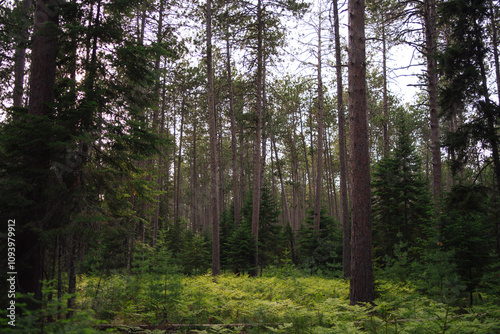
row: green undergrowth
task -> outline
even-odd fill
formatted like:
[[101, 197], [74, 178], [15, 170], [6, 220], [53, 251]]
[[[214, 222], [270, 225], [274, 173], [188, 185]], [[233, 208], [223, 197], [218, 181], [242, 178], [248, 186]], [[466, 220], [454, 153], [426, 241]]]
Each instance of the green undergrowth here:
[[222, 326], [198, 327], [178, 331], [186, 333], [500, 333], [500, 308], [497, 300], [482, 296], [482, 301], [472, 308], [461, 308], [430, 299], [408, 285], [392, 283], [388, 281], [377, 281], [377, 298], [374, 306], [351, 306], [348, 299], [349, 291], [348, 281], [340, 279], [294, 275], [254, 278], [224, 274], [215, 278], [209, 275], [193, 276], [183, 276], [178, 274], [149, 277], [147, 281], [143, 275], [115, 274], [104, 277], [81, 277], [79, 284], [81, 294], [78, 305], [81, 310], [90, 309], [94, 310], [98, 319], [108, 321], [112, 324], [133, 325], [146, 324], [161, 328], [171, 324], [218, 324]]

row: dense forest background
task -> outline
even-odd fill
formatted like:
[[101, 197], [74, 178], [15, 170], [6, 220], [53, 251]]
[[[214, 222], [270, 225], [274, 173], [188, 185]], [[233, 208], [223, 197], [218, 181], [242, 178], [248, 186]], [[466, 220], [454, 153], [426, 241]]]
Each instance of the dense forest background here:
[[[351, 303], [374, 302], [374, 276], [418, 284], [421, 290], [442, 300], [469, 307], [488, 294], [499, 297], [500, 269], [500, 107], [500, 68], [498, 51], [499, 3], [493, 0], [368, 1], [359, 9], [338, 0], [310, 2], [267, 0], [243, 1], [136, 0], [13, 0], [0, 3], [0, 85], [1, 103], [0, 144], [0, 208], [3, 224], [15, 219], [18, 293], [33, 294], [34, 300], [63, 300], [72, 311], [80, 277], [104, 278], [126, 273], [148, 282], [146, 273], [196, 275], [230, 273], [255, 277], [292, 269], [321, 277], [351, 278]], [[415, 76], [410, 90], [398, 75], [402, 70]], [[7, 229], [2, 230], [2, 254], [7, 253]], [[352, 286], [368, 287], [365, 295], [357, 295]]]

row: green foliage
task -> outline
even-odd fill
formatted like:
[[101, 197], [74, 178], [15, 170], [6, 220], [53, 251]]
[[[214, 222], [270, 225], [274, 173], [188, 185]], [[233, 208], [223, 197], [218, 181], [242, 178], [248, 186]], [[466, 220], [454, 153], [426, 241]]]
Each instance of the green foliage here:
[[490, 236], [495, 234], [496, 225], [487, 219], [489, 203], [487, 190], [485, 187], [473, 185], [469, 186], [457, 185], [447, 194], [446, 201], [446, 206], [447, 210], [441, 219], [442, 225], [442, 240], [444, 248], [450, 250], [454, 250], [454, 258], [461, 280], [466, 287], [467, 292], [472, 293], [479, 284], [483, 277], [486, 267], [491, 263], [490, 252], [495, 246]]
[[397, 121], [397, 138], [396, 147], [389, 157], [383, 158], [375, 165], [372, 178], [373, 200], [373, 225], [375, 257], [386, 260], [394, 257], [393, 247], [402, 242], [410, 249], [416, 246], [418, 239], [423, 237], [424, 228], [428, 221], [430, 208], [430, 196], [421, 169], [421, 160], [417, 153], [411, 137], [412, 121], [409, 114], [399, 113]]
[[[238, 227], [234, 226], [233, 212], [234, 212], [232, 204], [221, 216], [221, 258], [223, 266], [230, 269], [236, 273], [248, 272], [252, 270], [254, 263], [254, 252], [255, 246], [252, 239], [251, 230], [253, 201], [250, 193], [249, 193], [241, 210], [241, 221]], [[285, 248], [283, 234], [278, 218], [280, 213], [276, 202], [268, 185], [262, 188], [260, 212], [259, 215], [259, 261], [261, 268], [274, 263], [281, 257], [282, 253]]]
[[[389, 281], [379, 280], [377, 284], [379, 295], [375, 302], [376, 306], [350, 306], [348, 298], [348, 282], [341, 279], [329, 279], [317, 277], [300, 277], [293, 275], [285, 278], [236, 276], [228, 274], [224, 274], [215, 278], [210, 275], [179, 277], [179, 282], [182, 287], [175, 302], [175, 317], [170, 314], [160, 314], [158, 318], [147, 316], [148, 310], [141, 305], [147, 301], [149, 293], [146, 288], [138, 288], [135, 292], [134, 306], [129, 303], [115, 317], [129, 324], [156, 324], [177, 321], [184, 324], [214, 324], [209, 328], [194, 327], [198, 333], [239, 333], [243, 330], [247, 333], [381, 333], [469, 333], [474, 331], [482, 333], [492, 333], [499, 330], [500, 326], [496, 320], [500, 314], [498, 310], [498, 300], [492, 299], [488, 302], [486, 294], [483, 301], [472, 310], [459, 309], [447, 304], [427, 298], [409, 285], [394, 284]], [[126, 285], [130, 277], [117, 275], [112, 280], [117, 287]], [[84, 279], [80, 284], [88, 284], [97, 278], [91, 277]], [[235, 327], [228, 326], [228, 324], [241, 324]], [[157, 277], [156, 280], [162, 281], [164, 277]], [[91, 293], [83, 298], [91, 298]]]
[[185, 232], [182, 249], [178, 257], [184, 274], [190, 274], [198, 275], [206, 272], [210, 268], [211, 258], [211, 241], [207, 233], [199, 234], [194, 233], [189, 230]]
[[320, 215], [320, 232], [315, 236], [313, 229], [314, 214], [313, 210], [309, 210], [305, 222], [303, 222], [298, 232], [298, 248], [300, 267], [307, 269], [311, 273], [331, 275], [342, 269], [342, 238], [341, 231], [335, 224], [332, 218], [327, 214], [326, 209], [322, 209]]
[[230, 269], [235, 273], [247, 273], [253, 270], [255, 255], [255, 248], [253, 240], [251, 236], [251, 222], [246, 221], [242, 221], [238, 227], [236, 228], [228, 239], [225, 245], [225, 254], [223, 254], [226, 259], [225, 261]]
[[[8, 311], [4, 307], [0, 313], [1, 318], [0, 323], [0, 333], [44, 333], [63, 334], [67, 333], [76, 334], [87, 334], [100, 333], [92, 327], [98, 323], [92, 310], [75, 310], [68, 308], [68, 301], [72, 296], [68, 294], [64, 295], [60, 300], [56, 300], [57, 290], [54, 289], [55, 281], [52, 282], [45, 282], [42, 296], [42, 300], [35, 300], [32, 294], [28, 295], [16, 294], [16, 311], [15, 326], [9, 325], [7, 321], [12, 321], [7, 317]], [[36, 309], [27, 306], [27, 302], [39, 305]]]
[[135, 316], [134, 322], [159, 323], [167, 319], [175, 319], [177, 306], [181, 295], [182, 290], [180, 269], [176, 265], [171, 253], [162, 236], [155, 247], [139, 244], [134, 251], [132, 274], [125, 274], [114, 271], [110, 275], [103, 271], [100, 276], [95, 276], [91, 278], [84, 278], [80, 284], [85, 292], [85, 296], [82, 300], [80, 307], [93, 309], [99, 319], [110, 320], [120, 316]]

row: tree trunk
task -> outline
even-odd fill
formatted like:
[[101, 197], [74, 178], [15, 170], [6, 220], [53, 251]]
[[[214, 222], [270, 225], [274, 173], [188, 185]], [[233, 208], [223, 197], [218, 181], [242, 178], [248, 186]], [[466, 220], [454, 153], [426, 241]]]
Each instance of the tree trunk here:
[[282, 200], [284, 204], [285, 217], [287, 218], [286, 224], [291, 224], [292, 220], [290, 214], [284, 183], [281, 169], [281, 165], [279, 160], [275, 139], [274, 134], [272, 134], [271, 137], [271, 145], [274, 152], [278, 171], [279, 181], [280, 179], [281, 194]]
[[42, 116], [49, 114], [50, 108], [47, 104], [53, 102], [54, 98], [55, 76], [56, 67], [58, 24], [58, 2], [54, 0], [37, 0], [36, 3], [34, 27], [32, 42], [32, 57], [30, 87], [29, 112], [31, 115]]
[[364, 0], [349, 0], [349, 69], [348, 73], [349, 85], [350, 148], [351, 154], [352, 198], [353, 203], [352, 218], [351, 252], [350, 299], [351, 304], [374, 302], [374, 285], [372, 261], [371, 201], [369, 147], [367, 121], [365, 40], [364, 21]]
[[192, 203], [192, 231], [196, 234], [199, 230], [198, 226], [199, 224], [198, 208], [199, 206], [198, 200], [199, 202], [198, 189], [198, 182], [197, 159], [197, 121], [195, 118], [193, 126], [193, 155], [192, 186], [193, 190]]
[[[309, 202], [312, 203], [312, 193], [313, 195], [312, 187], [311, 176], [308, 159], [308, 153], [307, 146], [305, 140], [305, 136], [303, 132], [303, 126], [301, 114], [299, 111], [300, 128], [300, 132], [304, 154], [304, 162], [306, 167], [306, 171], [308, 188], [309, 192], [308, 193], [309, 198]], [[293, 129], [295, 129], [295, 125], [294, 123]]]
[[212, 60], [212, 23], [211, 0], [207, 0], [207, 21], [206, 25], [207, 31], [207, 77], [208, 85], [207, 89], [208, 99], [209, 123], [210, 149], [211, 183], [211, 202], [212, 243], [212, 275], [215, 276], [219, 275], [221, 270], [220, 265], [220, 247], [219, 224], [218, 210], [219, 200], [219, 193], [217, 147], [217, 134], [216, 115], [214, 99], [213, 67]]
[[263, 13], [261, 0], [258, 0], [257, 15], [257, 62], [256, 85], [256, 105], [255, 110], [256, 114], [254, 150], [253, 165], [253, 195], [252, 222], [251, 231], [255, 249], [254, 260], [254, 267], [251, 273], [252, 276], [257, 276], [258, 274], [259, 261], [258, 256], [258, 241], [259, 219], [260, 207], [261, 185], [261, 166], [262, 168], [261, 155], [262, 117], [262, 86], [263, 64]]
[[77, 238], [74, 236], [72, 236], [70, 242], [70, 252], [68, 262], [68, 294], [71, 295], [67, 302], [67, 307], [71, 310], [67, 313], [69, 317], [73, 315], [73, 311], [75, 306], [75, 302], [76, 282], [76, 275], [77, 253]]
[[497, 14], [495, 8], [493, 1], [489, 0], [490, 12], [491, 25], [492, 33], [492, 46], [494, 58], [495, 69], [495, 73], [497, 88], [498, 103], [500, 104], [500, 66], [498, 50], [498, 37], [497, 26], [495, 22]]
[[[41, 117], [49, 115], [51, 111], [50, 103], [54, 101], [55, 78], [58, 34], [58, 2], [53, 0], [38, 0], [36, 4], [32, 44], [30, 88], [28, 114]], [[27, 218], [35, 225], [31, 228], [25, 228], [19, 237], [25, 244], [20, 249], [19, 255], [27, 265], [19, 268], [19, 284], [23, 293], [33, 292], [36, 299], [42, 299], [42, 283], [44, 268], [44, 256], [45, 250], [44, 243], [40, 237], [40, 232], [44, 227], [40, 222], [43, 218], [45, 207], [44, 185], [38, 180], [33, 180], [35, 183], [32, 196], [39, 209], [32, 210]], [[49, 164], [48, 157], [42, 157], [32, 158], [33, 167], [42, 170], [49, 170]]]
[[383, 153], [384, 157], [388, 157], [389, 153], [389, 146], [388, 123], [388, 103], [387, 80], [387, 59], [386, 52], [387, 54], [386, 43], [385, 20], [382, 25], [382, 44], [383, 48], [382, 52], [383, 62], [382, 67], [383, 73]]
[[175, 201], [174, 222], [175, 226], [178, 226], [180, 218], [181, 194], [180, 188], [181, 174], [182, 149], [183, 139], [183, 134], [185, 109], [185, 103], [186, 98], [183, 97], [181, 108], [181, 121], [179, 139], [179, 150], [177, 159], [176, 178], [176, 188]]
[[32, 0], [23, 0], [20, 5], [21, 15], [21, 23], [20, 21], [21, 28], [15, 51], [14, 58], [14, 78], [13, 101], [13, 107], [23, 107], [24, 82], [25, 69], [26, 57], [26, 47], [29, 39], [28, 24], [27, 20], [28, 16], [28, 11], [32, 4]]
[[424, 25], [425, 35], [427, 70], [427, 78], [428, 80], [427, 87], [429, 98], [431, 137], [432, 165], [432, 187], [435, 204], [437, 209], [438, 200], [441, 196], [441, 185], [442, 173], [441, 162], [440, 139], [440, 133], [438, 113], [438, 90], [437, 63], [434, 56], [436, 48], [436, 23], [435, 0], [424, 0]]
[[347, 184], [347, 154], [345, 125], [345, 118], [343, 100], [343, 89], [341, 53], [338, 8], [338, 0], [333, 0], [334, 10], [335, 47], [336, 67], [337, 91], [337, 100], [339, 139], [339, 153], [340, 175], [340, 205], [341, 209], [340, 220], [342, 226], [343, 242], [343, 275], [345, 279], [350, 277], [351, 254], [350, 243], [350, 233], [351, 227], [349, 219], [348, 193]]
[[232, 163], [232, 188], [233, 192], [234, 212], [234, 217], [235, 227], [239, 227], [240, 217], [240, 193], [238, 177], [237, 145], [236, 144], [237, 139], [236, 134], [236, 122], [235, 117], [234, 98], [232, 78], [231, 59], [231, 52], [230, 45], [229, 36], [228, 34], [226, 41], [227, 65], [226, 63], [227, 71], [228, 90], [229, 96], [230, 118], [231, 141]]
[[323, 127], [324, 129], [323, 120], [323, 93], [322, 70], [322, 61], [321, 52], [322, 44], [321, 39], [322, 17], [320, 11], [318, 33], [318, 66], [317, 70], [318, 92], [318, 124], [317, 147], [317, 165], [315, 193], [314, 220], [313, 224], [314, 228], [314, 234], [318, 234], [320, 229], [321, 196], [322, 189], [323, 159]]

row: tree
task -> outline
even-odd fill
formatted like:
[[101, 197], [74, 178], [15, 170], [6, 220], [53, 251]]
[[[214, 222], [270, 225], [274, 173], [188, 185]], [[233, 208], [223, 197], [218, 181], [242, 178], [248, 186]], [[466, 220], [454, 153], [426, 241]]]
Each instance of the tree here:
[[432, 156], [432, 186], [435, 204], [436, 206], [441, 195], [441, 181], [442, 177], [441, 162], [441, 152], [439, 119], [438, 100], [438, 79], [436, 55], [437, 41], [436, 18], [436, 7], [435, 0], [425, 0], [423, 3], [423, 11], [425, 42], [425, 50], [424, 54], [426, 58], [427, 69], [426, 73], [427, 85], [427, 89], [429, 97], [430, 123], [431, 132], [430, 136]]
[[372, 261], [371, 208], [370, 173], [370, 166], [368, 144], [366, 89], [366, 74], [364, 16], [364, 1], [349, 0], [349, 61], [348, 68], [349, 90], [349, 110], [351, 169], [352, 189], [352, 220], [351, 253], [350, 304], [374, 302], [374, 283]]
[[473, 3], [457, 0], [450, 0], [441, 4], [440, 9], [441, 18], [440, 23], [444, 25], [450, 22], [457, 22], [450, 30], [450, 42], [439, 56], [439, 69], [442, 74], [443, 84], [440, 103], [443, 110], [443, 114], [450, 118], [457, 115], [463, 115], [469, 106], [476, 112], [469, 115], [467, 120], [455, 130], [447, 134], [446, 145], [455, 158], [455, 166], [468, 162], [464, 154], [478, 143], [491, 151], [491, 157], [496, 177], [496, 190], [500, 195], [500, 161], [498, 127], [500, 117], [500, 109], [490, 98], [485, 60], [487, 56], [487, 49], [483, 40], [482, 31], [482, 26], [486, 20], [488, 10], [486, 1], [478, 1]]
[[314, 225], [313, 225], [315, 233], [319, 232], [320, 224], [321, 201], [323, 177], [323, 149], [324, 115], [323, 81], [322, 74], [322, 27], [322, 9], [320, 5], [318, 22], [319, 20], [318, 32], [318, 43], [317, 56], [318, 60], [317, 69], [317, 105], [318, 103], [317, 124], [318, 131], [317, 138], [317, 166], [315, 185]]
[[255, 267], [251, 274], [256, 277], [259, 263], [258, 256], [258, 243], [259, 219], [261, 192], [261, 169], [262, 165], [261, 156], [262, 117], [263, 102], [262, 104], [263, 92], [263, 31], [264, 27], [262, 1], [258, 0], [257, 9], [257, 55], [256, 86], [255, 119], [255, 137], [254, 144], [253, 167], [253, 193], [252, 234], [252, 238], [255, 248]]
[[350, 235], [351, 225], [349, 219], [347, 180], [348, 175], [347, 166], [348, 160], [347, 156], [346, 133], [345, 114], [343, 96], [342, 62], [341, 51], [340, 38], [339, 19], [338, 0], [333, 0], [334, 20], [335, 46], [335, 61], [336, 71], [337, 93], [338, 132], [338, 137], [340, 173], [340, 195], [341, 217], [340, 221], [342, 226], [343, 250], [343, 274], [344, 278], [350, 277], [351, 252], [350, 247]]
[[415, 127], [411, 115], [401, 110], [397, 115], [396, 125], [397, 137], [395, 150], [392, 154], [382, 159], [374, 166], [372, 186], [373, 192], [373, 217], [374, 247], [377, 258], [394, 258], [393, 250], [395, 245], [403, 242], [409, 248], [417, 246], [418, 238], [422, 237], [423, 229], [429, 218], [429, 207], [430, 201], [425, 180], [421, 171], [421, 160], [416, 151], [414, 144], [414, 139], [411, 135]]
[[[57, 2], [52, 0], [38, 0], [36, 4], [32, 45], [30, 86], [28, 114], [32, 116], [30, 123], [39, 125], [42, 129], [50, 131], [50, 122], [47, 122], [51, 113], [52, 109], [50, 104], [54, 102], [55, 92], [56, 64], [58, 33], [58, 24], [59, 10]], [[43, 154], [34, 154], [29, 159], [31, 163], [31, 168], [36, 169], [38, 175], [32, 179], [33, 184], [32, 193], [28, 195], [30, 200], [36, 203], [27, 215], [22, 227], [20, 238], [29, 242], [21, 249], [20, 256], [25, 257], [24, 261], [33, 267], [22, 267], [19, 274], [21, 287], [26, 292], [32, 292], [38, 300], [42, 298], [42, 282], [44, 269], [43, 254], [46, 246], [41, 234], [45, 227], [43, 221], [49, 209], [47, 205], [48, 198], [44, 194], [46, 190], [42, 175], [48, 173], [50, 168], [49, 161], [50, 157], [48, 148], [46, 143], [38, 142], [44, 146], [40, 150]], [[29, 138], [18, 138], [21, 140]]]
[[297, 233], [299, 262], [301, 267], [309, 270], [311, 274], [315, 273], [332, 274], [339, 269], [342, 259], [342, 248], [341, 235], [332, 218], [327, 213], [325, 209], [321, 209], [321, 222], [319, 231], [314, 231], [313, 227], [315, 216], [314, 211], [309, 210], [305, 220], [301, 225]]
[[216, 276], [220, 274], [220, 253], [219, 220], [219, 190], [217, 150], [216, 117], [216, 113], [214, 101], [214, 94], [212, 60], [212, 25], [211, 27], [212, 13], [211, 0], [207, 0], [206, 22], [207, 40], [207, 85], [209, 121], [210, 143], [210, 158], [211, 180], [211, 190], [212, 234], [212, 275]]

